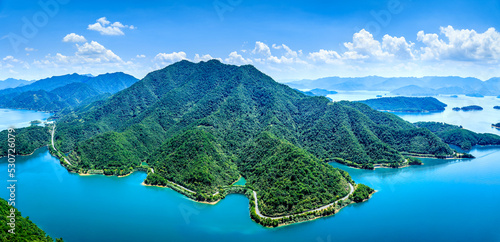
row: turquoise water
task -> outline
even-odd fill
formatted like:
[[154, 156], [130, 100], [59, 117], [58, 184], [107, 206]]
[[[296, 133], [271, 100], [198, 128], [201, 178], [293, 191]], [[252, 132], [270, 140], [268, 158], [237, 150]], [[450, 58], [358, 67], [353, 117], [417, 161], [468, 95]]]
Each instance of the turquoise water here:
[[245, 185], [246, 183], [246, 179], [244, 177], [240, 177], [240, 178], [236, 183], [235, 181], [234, 185]]
[[4, 109], [0, 109], [0, 131], [7, 129], [11, 127], [19, 128], [26, 127], [30, 126], [30, 122], [36, 120], [44, 121], [52, 115], [49, 113], [32, 111], [30, 110], [18, 110]]
[[[356, 182], [367, 184], [378, 191], [368, 202], [348, 206], [336, 215], [308, 222], [272, 229], [264, 228], [250, 220], [247, 197], [236, 194], [230, 195], [216, 205], [198, 204], [167, 188], [148, 187], [140, 185], [147, 175], [141, 171], [126, 177], [82, 176], [68, 173], [48, 152], [47, 147], [38, 150], [31, 156], [17, 158], [17, 208], [53, 237], [62, 237], [67, 241], [260, 241], [313, 241], [317, 242], [356, 241], [500, 241], [500, 205], [500, 147], [479, 147], [470, 152], [478, 158], [471, 160], [446, 160], [424, 159], [425, 165], [398, 169], [378, 169], [374, 171], [356, 170], [333, 162], [332, 166], [347, 170]], [[0, 171], [7, 173], [6, 158], [1, 158]], [[1, 189], [0, 198], [8, 198], [7, 189]], [[7, 187], [6, 179], [0, 179], [0, 186]]]

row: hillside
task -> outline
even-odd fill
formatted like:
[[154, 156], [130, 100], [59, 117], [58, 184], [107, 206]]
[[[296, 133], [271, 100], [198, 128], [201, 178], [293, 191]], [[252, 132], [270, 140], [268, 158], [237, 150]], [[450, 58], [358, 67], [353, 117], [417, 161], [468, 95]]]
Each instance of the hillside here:
[[437, 135], [446, 143], [458, 146], [462, 149], [466, 150], [470, 150], [473, 146], [478, 145], [500, 145], [500, 136], [486, 133], [482, 134], [477, 133], [464, 129], [460, 126], [452, 125], [443, 123], [435, 122], [417, 122], [414, 126], [421, 128], [426, 128]]
[[413, 97], [388, 97], [384, 98], [371, 99], [359, 102], [366, 104], [372, 108], [378, 110], [390, 111], [397, 112], [435, 112], [444, 111], [447, 105], [432, 97], [419, 98]]
[[50, 78], [37, 81], [30, 85], [11, 89], [0, 90], [0, 93], [5, 92], [5, 96], [0, 99], [0, 107], [7, 108], [36, 110], [54, 112], [60, 111], [66, 108], [74, 108], [83, 104], [88, 104], [95, 101], [104, 99], [115, 93], [128, 87], [137, 81], [134, 77], [121, 73], [114, 73], [100, 75], [96, 77], [80, 75], [76, 74]]
[[[28, 241], [53, 242], [54, 240], [35, 224], [27, 217], [22, 217], [20, 212], [14, 207], [14, 212], [16, 219], [15, 234], [9, 233], [8, 230], [12, 228], [7, 224], [10, 222], [8, 216], [10, 216], [12, 207], [8, 205], [7, 201], [1, 198], [0, 199], [0, 240], [3, 241], [15, 242]], [[55, 242], [62, 242], [62, 239], [56, 239]]]
[[17, 87], [27, 85], [32, 83], [29, 81], [16, 79], [10, 78], [7, 79], [2, 81], [0, 81], [0, 90], [10, 88], [15, 88]]
[[[57, 123], [55, 141], [56, 149], [66, 154], [72, 165], [66, 165], [69, 170], [81, 173], [103, 173], [109, 175], [125, 175], [139, 168], [141, 162], [145, 160], [155, 173], [149, 172], [145, 183], [174, 186], [182, 186], [196, 193], [195, 200], [212, 201], [217, 199], [217, 192], [233, 182], [241, 175], [248, 179], [249, 186], [253, 186], [269, 210], [263, 210], [270, 214], [284, 214], [314, 206], [342, 195], [341, 189], [347, 189], [345, 182], [336, 172], [325, 165], [324, 161], [340, 161], [355, 167], [372, 169], [375, 164], [396, 167], [407, 165], [408, 161], [402, 156], [408, 153], [440, 157], [450, 157], [454, 155], [453, 150], [427, 129], [417, 128], [393, 114], [375, 111], [365, 104], [344, 101], [333, 103], [324, 97], [309, 97], [285, 85], [280, 84], [250, 65], [242, 66], [225, 65], [216, 60], [196, 63], [182, 61], [149, 74], [142, 80], [108, 99], [81, 106], [62, 116]], [[268, 177], [279, 174], [296, 175], [294, 182], [301, 188], [278, 177]], [[293, 190], [282, 187], [266, 187], [273, 181], [290, 185]], [[290, 201], [284, 197], [298, 198], [297, 206], [289, 206]], [[294, 193], [306, 188], [309, 193], [305, 198]], [[269, 189], [273, 190], [273, 196], [284, 198], [276, 200], [265, 194]], [[252, 156], [252, 152], [269, 152], [268, 155]], [[262, 174], [260, 167], [266, 167]]]

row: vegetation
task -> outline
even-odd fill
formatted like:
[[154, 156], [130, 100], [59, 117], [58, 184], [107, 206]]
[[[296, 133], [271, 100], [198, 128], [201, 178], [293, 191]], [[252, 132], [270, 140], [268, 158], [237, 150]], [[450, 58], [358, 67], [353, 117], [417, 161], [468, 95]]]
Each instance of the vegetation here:
[[446, 143], [458, 146], [462, 149], [466, 150], [470, 150], [473, 146], [478, 145], [500, 145], [500, 136], [492, 134], [480, 134], [464, 129], [460, 126], [452, 125], [443, 123], [435, 122], [419, 122], [415, 123], [416, 127], [429, 129], [430, 131], [434, 133], [442, 139]]
[[387, 98], [368, 99], [370, 100], [361, 101], [359, 102], [366, 104], [371, 107], [378, 110], [390, 111], [399, 112], [429, 112], [444, 111], [447, 105], [432, 97], [426, 97], [422, 98], [416, 97], [385, 97]]
[[500, 110], [500, 106], [494, 106], [494, 109]]
[[172, 187], [197, 200], [214, 201], [224, 196], [225, 186], [232, 183], [242, 174], [250, 187], [258, 193], [263, 212], [267, 214], [288, 214], [302, 211], [334, 201], [347, 192], [347, 181], [352, 181], [347, 173], [332, 168], [324, 162], [343, 161], [352, 166], [371, 169], [375, 163], [396, 167], [406, 165], [404, 154], [423, 154], [439, 157], [453, 156], [453, 150], [428, 129], [416, 127], [393, 114], [376, 111], [364, 104], [343, 101], [333, 103], [324, 97], [308, 97], [302, 93], [276, 82], [250, 65], [238, 67], [213, 61], [194, 63], [182, 61], [149, 74], [142, 80], [107, 99], [84, 105], [62, 113], [58, 121], [55, 137], [57, 150], [67, 155], [67, 159], [74, 165], [69, 169], [82, 173], [102, 173], [108, 175], [125, 175], [137, 169], [144, 169], [142, 162], [146, 162], [155, 172], [148, 175], [146, 183]]
[[[51, 135], [48, 127], [31, 126], [25, 128], [15, 129], [16, 132], [14, 133], [15, 137], [15, 154], [22, 155], [27, 155], [33, 153], [37, 149], [41, 147], [45, 146], [49, 144]], [[9, 147], [7, 142], [9, 133], [7, 129], [0, 132], [0, 140], [3, 142], [0, 142], [0, 157], [7, 156]], [[13, 154], [12, 152], [9, 154]]]
[[455, 111], [460, 111], [458, 110], [467, 111], [479, 111], [483, 110], [483, 108], [479, 106], [475, 105], [469, 105], [471, 106], [467, 106], [460, 108], [456, 107], [452, 109]]
[[406, 156], [404, 157], [408, 160], [408, 164], [411, 165], [423, 165], [423, 162], [419, 159], [414, 157]]
[[498, 128], [500, 129], [500, 123], [495, 123], [497, 124], [492, 124], [493, 127]]
[[[0, 241], [11, 242], [37, 241], [46, 242], [51, 242], [55, 241], [29, 219], [29, 217], [24, 218], [19, 211], [15, 208], [9, 206], [7, 201], [1, 198], [0, 199]], [[11, 216], [11, 209], [14, 209], [15, 219], [15, 227], [14, 234], [7, 232], [13, 228], [9, 226], [10, 220], [11, 219], [7, 216]], [[56, 239], [55, 242], [62, 242], [62, 239]]]
[[259, 205], [259, 209], [261, 213], [267, 216], [276, 216], [303, 212], [312, 209], [331, 203], [345, 196], [349, 193], [348, 180], [343, 176], [348, 174], [343, 173], [329, 165], [320, 161], [311, 154], [284, 140], [280, 139], [268, 132], [263, 132], [258, 137], [254, 143], [246, 148], [238, 164], [247, 180], [247, 184], [251, 185], [257, 192]]
[[369, 197], [374, 191], [373, 189], [363, 184], [358, 184], [354, 192], [350, 197], [351, 200], [357, 203], [363, 202], [365, 200], [369, 198]]

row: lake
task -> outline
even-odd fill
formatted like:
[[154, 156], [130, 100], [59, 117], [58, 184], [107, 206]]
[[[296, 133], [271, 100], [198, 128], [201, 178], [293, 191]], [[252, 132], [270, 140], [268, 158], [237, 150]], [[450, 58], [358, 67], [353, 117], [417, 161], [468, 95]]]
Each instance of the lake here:
[[19, 128], [26, 127], [30, 126], [30, 122], [37, 120], [42, 121], [46, 121], [51, 115], [50, 113], [33, 111], [29, 110], [20, 110], [4, 109], [0, 109], [0, 131], [7, 129], [11, 127]]
[[[17, 208], [53, 237], [62, 237], [67, 241], [259, 241], [313, 241], [317, 242], [356, 241], [500, 241], [500, 205], [500, 147], [477, 147], [470, 152], [478, 158], [471, 160], [447, 160], [423, 159], [425, 165], [398, 169], [357, 170], [335, 163], [331, 165], [348, 171], [356, 182], [367, 184], [378, 191], [368, 202], [348, 206], [336, 215], [308, 222], [272, 229], [263, 227], [253, 222], [249, 216], [248, 199], [242, 195], [234, 194], [228, 196], [216, 205], [211, 205], [196, 203], [169, 189], [141, 186], [147, 174], [139, 171], [127, 177], [83, 176], [69, 173], [59, 165], [59, 161], [49, 154], [47, 148], [38, 149], [32, 156], [17, 157]], [[1, 158], [0, 169], [7, 173], [6, 158]], [[8, 195], [6, 188], [0, 194], [5, 199]], [[7, 125], [3, 118], [4, 113], [0, 113], [0, 122]], [[1, 179], [0, 186], [7, 186], [6, 179]], [[421, 117], [416, 115], [404, 119]], [[8, 113], [20, 111], [12, 110]]]

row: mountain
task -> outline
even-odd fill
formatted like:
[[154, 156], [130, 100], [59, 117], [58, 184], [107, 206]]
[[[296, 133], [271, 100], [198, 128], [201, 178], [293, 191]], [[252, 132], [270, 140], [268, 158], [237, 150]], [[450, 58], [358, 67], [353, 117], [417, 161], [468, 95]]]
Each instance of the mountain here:
[[350, 78], [332, 77], [322, 78], [314, 80], [303, 80], [286, 83], [291, 87], [301, 89], [306, 89], [321, 88], [330, 90], [343, 91], [368, 90], [369, 91], [390, 91], [397, 95], [416, 96], [430, 96], [442, 94], [448, 95], [451, 94], [469, 94], [492, 95], [496, 96], [500, 94], [500, 78], [492, 78], [486, 81], [482, 81], [476, 78], [467, 78], [452, 76], [439, 77], [435, 76], [431, 76], [419, 78], [413, 77], [402, 77], [388, 78], [373, 76], [367, 77]]
[[414, 126], [421, 128], [426, 128], [440, 137], [446, 143], [458, 146], [462, 149], [466, 150], [470, 150], [473, 146], [478, 145], [500, 145], [500, 136], [492, 134], [480, 134], [464, 129], [460, 126], [452, 125], [443, 123], [435, 122], [417, 122]]
[[14, 88], [30, 84], [31, 82], [29, 81], [16, 79], [10, 78], [7, 79], [3, 81], [0, 81], [0, 90], [10, 88]]
[[150, 168], [145, 183], [153, 185], [167, 185], [190, 194], [192, 198], [201, 201], [214, 201], [224, 195], [227, 188], [242, 175], [247, 179], [246, 187], [255, 191], [265, 214], [272, 215], [288, 214], [309, 208], [330, 203], [342, 197], [349, 189], [350, 177], [328, 165], [324, 161], [340, 161], [355, 167], [372, 169], [375, 164], [396, 167], [407, 165], [406, 154], [423, 154], [436, 157], [454, 157], [454, 151], [438, 137], [427, 129], [418, 128], [393, 114], [376, 111], [364, 104], [343, 101], [334, 103], [323, 97], [310, 97], [285, 85], [280, 84], [250, 65], [240, 66], [226, 65], [216, 60], [194, 63], [182, 61], [150, 73], [142, 80], [106, 99], [79, 107], [61, 116], [56, 125], [55, 144], [58, 151], [51, 150], [58, 156], [71, 162], [67, 169], [74, 172], [125, 175], [143, 166], [141, 162], [147, 162]]
[[[0, 198], [0, 233], [1, 241], [33, 241], [50, 242], [54, 242], [54, 240], [35, 224], [27, 217], [23, 217], [17, 208], [11, 207], [6, 200]], [[12, 229], [9, 225], [11, 215], [15, 216], [15, 228], [14, 233], [7, 232]], [[62, 242], [62, 239], [56, 239], [55, 242]]]
[[54, 112], [60, 111], [66, 108], [73, 108], [80, 105], [107, 98], [111, 95], [130, 86], [138, 80], [132, 76], [122, 73], [113, 73], [111, 74], [105, 74], [94, 77], [85, 75], [80, 75], [76, 74], [50, 78], [38, 81], [30, 85], [12, 89], [2, 90], [6, 93], [0, 100], [0, 106], [6, 108], [25, 109]]
[[366, 104], [372, 108], [378, 110], [398, 112], [435, 112], [444, 111], [447, 105], [432, 97], [426, 97], [422, 98], [414, 97], [387, 97], [383, 98], [371, 99], [358, 102]]

